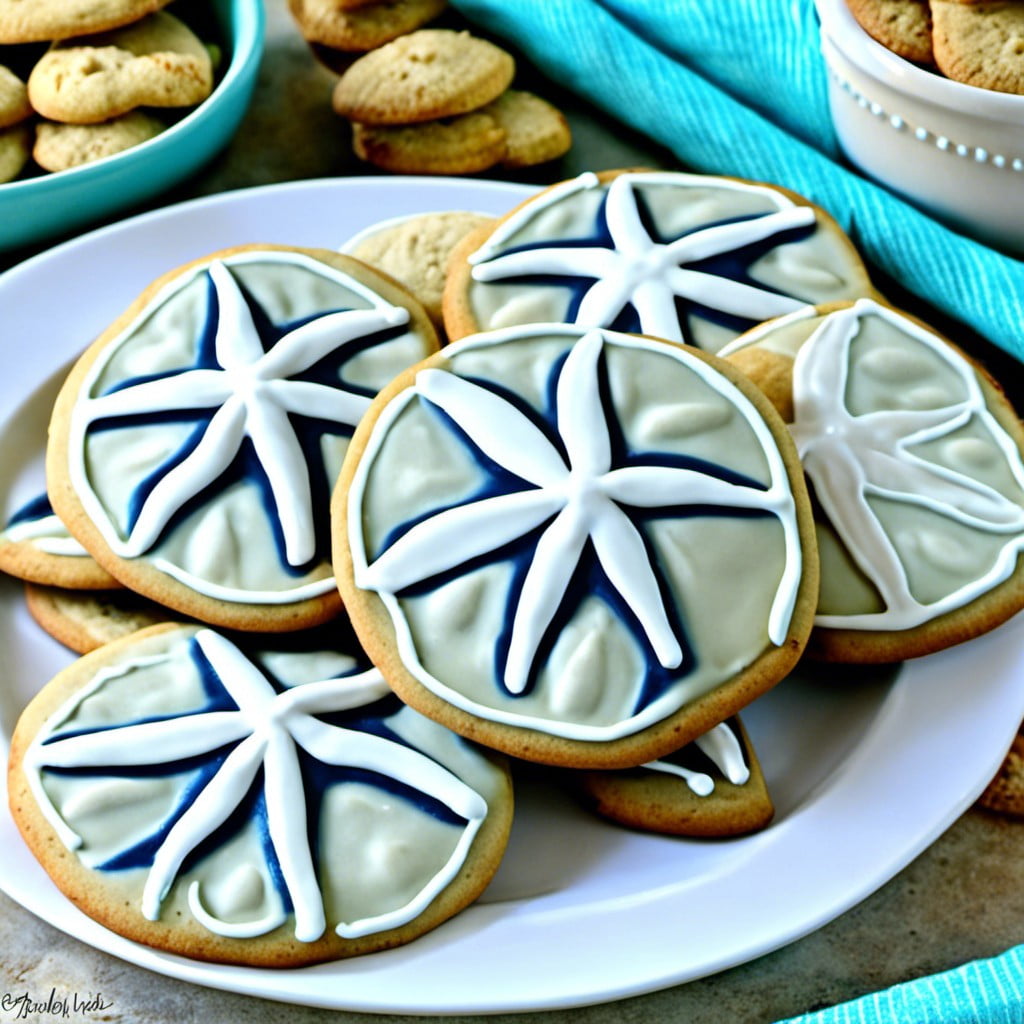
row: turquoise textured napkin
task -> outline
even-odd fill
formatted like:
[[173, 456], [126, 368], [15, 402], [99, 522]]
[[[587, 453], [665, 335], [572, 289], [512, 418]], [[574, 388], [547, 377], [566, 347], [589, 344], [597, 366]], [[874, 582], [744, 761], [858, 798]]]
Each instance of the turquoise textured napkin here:
[[801, 193], [831, 212], [871, 263], [945, 315], [962, 321], [1018, 359], [1024, 359], [1024, 263], [955, 233], [880, 186], [854, 172], [842, 161], [831, 125], [813, 0], [452, 0], [461, 11], [479, 25], [510, 41], [551, 79], [565, 85], [612, 116], [669, 148], [687, 169], [774, 182]]
[[995, 958], [975, 961], [955, 970], [898, 985], [884, 991], [821, 1011], [793, 1018], [777, 1024], [910, 1024], [1020, 1024], [1024, 1010], [1024, 945]]

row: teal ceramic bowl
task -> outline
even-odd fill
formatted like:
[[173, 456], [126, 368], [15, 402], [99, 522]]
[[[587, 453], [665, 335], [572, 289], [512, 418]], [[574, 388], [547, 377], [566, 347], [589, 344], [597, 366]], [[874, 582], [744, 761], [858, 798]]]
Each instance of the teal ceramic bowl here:
[[35, 243], [69, 232], [145, 201], [192, 175], [225, 145], [237, 129], [252, 96], [263, 48], [265, 18], [262, 0], [210, 0], [223, 45], [223, 70], [210, 97], [157, 137], [114, 156], [67, 170], [0, 185], [0, 252]]

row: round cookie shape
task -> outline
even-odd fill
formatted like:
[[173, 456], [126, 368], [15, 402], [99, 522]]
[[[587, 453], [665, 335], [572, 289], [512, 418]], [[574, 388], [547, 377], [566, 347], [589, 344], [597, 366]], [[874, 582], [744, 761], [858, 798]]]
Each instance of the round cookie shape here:
[[135, 591], [203, 621], [238, 629], [275, 631], [303, 628], [336, 614], [340, 603], [330, 569], [328, 500], [353, 429], [377, 391], [402, 369], [437, 349], [436, 335], [423, 309], [402, 286], [356, 260], [328, 251], [256, 246], [221, 251], [177, 269], [151, 285], [76, 363], [55, 403], [47, 454], [48, 490], [55, 509], [71, 531], [109, 572]]
[[559, 321], [642, 333], [715, 351], [753, 325], [811, 304], [849, 299], [873, 293], [865, 268], [850, 242], [829, 215], [795, 194], [774, 186], [732, 179], [671, 172], [613, 171], [584, 174], [551, 187], [513, 209], [488, 233], [473, 234], [453, 256], [444, 300], [446, 331], [453, 340], [474, 332], [528, 323]]
[[333, 501], [336, 573], [347, 610], [366, 650], [404, 700], [464, 735], [527, 760], [572, 767], [619, 768], [658, 758], [726, 718], [788, 673], [806, 640], [816, 596], [816, 564], [807, 493], [782, 423], [757, 391], [714, 357], [655, 339], [549, 323], [467, 337], [402, 375], [377, 400], [356, 432]]
[[55, 43], [33, 68], [26, 85], [32, 106], [42, 117], [67, 124], [100, 124], [143, 106], [178, 107], [195, 105], [208, 97], [213, 87], [213, 67], [205, 46], [186, 24], [165, 11], [159, 11], [140, 21], [104, 34]]
[[960, 0], [931, 0], [930, 6], [933, 25], [933, 44], [935, 63], [948, 78], [976, 87], [1014, 94], [1024, 94], [1024, 11], [1018, 3], [1009, 3], [1004, 0], [987, 0], [965, 3]]
[[29, 0], [0, 0], [0, 43], [44, 42], [108, 30], [132, 23], [165, 6], [170, 0]]
[[15, 816], [27, 844], [66, 895], [105, 926], [136, 941], [196, 959], [274, 967], [296, 966], [388, 948], [408, 941], [450, 917], [478, 895], [498, 867], [511, 823], [511, 793], [506, 765], [401, 704], [361, 655], [333, 647], [253, 639], [246, 644], [206, 628], [156, 625], [85, 656], [50, 682], [26, 709], [13, 736], [9, 779]]
[[359, 58], [343, 73], [334, 90], [332, 101], [335, 112], [355, 122], [371, 125], [405, 125], [463, 114], [476, 109], [496, 99], [511, 83], [515, 70], [515, 60], [504, 50], [465, 31], [459, 32], [446, 29], [422, 29], [398, 38]]
[[579, 773], [579, 789], [597, 814], [623, 825], [661, 834], [692, 836], [721, 837], [747, 834], [767, 826], [775, 812], [757, 756], [740, 718], [734, 718], [715, 727], [675, 753], [636, 768], [617, 771]]
[[832, 660], [874, 662], [894, 661], [935, 651], [987, 631], [1024, 607], [1024, 575], [1019, 556], [1024, 544], [1024, 429], [998, 387], [953, 344], [911, 316], [871, 299], [799, 313], [751, 331], [723, 353], [765, 388], [789, 424], [815, 499], [821, 568], [820, 601], [809, 651]]

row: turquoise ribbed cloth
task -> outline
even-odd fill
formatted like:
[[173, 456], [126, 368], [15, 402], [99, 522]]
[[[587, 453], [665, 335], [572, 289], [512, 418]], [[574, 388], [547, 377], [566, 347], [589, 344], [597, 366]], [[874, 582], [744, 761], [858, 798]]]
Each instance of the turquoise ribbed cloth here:
[[869, 261], [942, 314], [961, 321], [1017, 358], [1024, 358], [1024, 263], [958, 234], [842, 163], [830, 119], [813, 0], [452, 0], [473, 21], [509, 41], [556, 82], [565, 85], [612, 116], [669, 148], [687, 169], [774, 182], [800, 193], [831, 212]]
[[889, 989], [821, 1011], [792, 1018], [778, 1024], [1020, 1024], [1024, 1018], [1024, 945], [995, 958], [971, 962], [955, 970], [897, 985]]
[[[452, 0], [467, 17], [511, 43], [554, 80], [671, 150], [688, 169], [779, 183], [810, 198], [831, 213], [872, 263], [943, 314], [962, 321], [1017, 358], [1024, 358], [1024, 264], [950, 230], [842, 164], [828, 109], [826, 72], [819, 51], [818, 26], [812, 0]], [[1001, 955], [789, 1021], [807, 1024], [1024, 1024], [1024, 945]]]

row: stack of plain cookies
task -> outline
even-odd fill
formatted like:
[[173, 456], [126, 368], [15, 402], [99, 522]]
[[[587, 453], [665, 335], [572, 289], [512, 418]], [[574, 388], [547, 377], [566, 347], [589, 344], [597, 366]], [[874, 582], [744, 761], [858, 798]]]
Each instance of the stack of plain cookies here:
[[899, 56], [937, 71], [952, 80], [995, 91], [1024, 94], [1024, 3], [1019, 0], [848, 0], [851, 12], [869, 34]]
[[333, 93], [333, 110], [353, 123], [353, 147], [360, 158], [391, 172], [418, 174], [468, 174], [499, 166], [510, 169], [532, 166], [562, 156], [572, 141], [566, 119], [554, 106], [534, 94], [510, 88], [515, 72], [515, 58], [499, 47], [466, 31], [423, 29], [397, 39], [355, 61], [341, 77]]
[[214, 68], [210, 50], [183, 21], [166, 9], [167, 0], [123, 0], [101, 5], [79, 1], [24, 3], [0, 0], [0, 182], [9, 181], [31, 168], [30, 159], [43, 171], [60, 171], [112, 155], [157, 136], [168, 126], [165, 113], [195, 106], [207, 98], [213, 89]]

